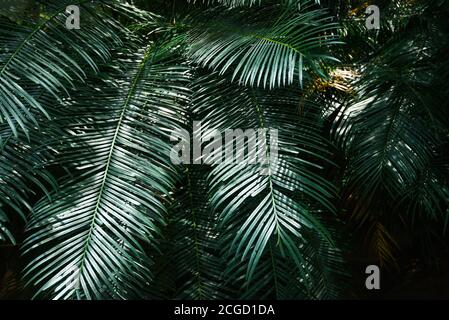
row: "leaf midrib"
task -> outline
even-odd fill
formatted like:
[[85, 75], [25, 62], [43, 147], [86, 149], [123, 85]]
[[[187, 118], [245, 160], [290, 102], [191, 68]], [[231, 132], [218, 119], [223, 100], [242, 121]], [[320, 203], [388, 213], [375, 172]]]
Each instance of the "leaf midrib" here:
[[86, 257], [87, 252], [92, 238], [92, 234], [95, 228], [95, 224], [103, 195], [105, 186], [108, 176], [112, 158], [114, 151], [117, 139], [123, 120], [126, 111], [135, 92], [142, 73], [150, 56], [151, 48], [147, 49], [137, 71], [136, 75], [134, 77], [124, 103], [122, 109], [113, 138], [111, 143], [111, 147], [109, 152], [104, 173], [99, 192], [87, 238], [84, 245], [83, 252], [81, 258], [81, 264], [79, 268], [77, 283], [78, 284], [75, 288], [79, 285], [81, 279], [81, 275], [84, 268]]
[[[265, 157], [269, 163], [268, 167], [269, 169], [269, 186], [272, 204], [274, 212], [276, 226], [276, 230], [279, 238], [279, 224], [278, 219], [277, 206], [276, 202], [274, 198], [274, 189], [272, 181], [272, 175], [270, 159], [267, 147], [265, 143]], [[269, 239], [269, 252], [271, 260], [271, 263], [273, 271], [273, 278], [276, 295], [277, 297], [279, 293], [279, 286], [277, 278], [276, 265], [274, 254], [271, 242], [271, 239]], [[264, 129], [266, 129], [265, 122], [262, 115], [255, 91], [252, 88], [252, 95], [257, 113], [260, 126]]]

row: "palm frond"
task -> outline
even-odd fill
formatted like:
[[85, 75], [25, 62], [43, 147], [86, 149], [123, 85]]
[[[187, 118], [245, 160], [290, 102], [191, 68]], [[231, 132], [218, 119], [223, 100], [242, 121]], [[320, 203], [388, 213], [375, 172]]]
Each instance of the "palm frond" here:
[[[391, 57], [387, 68], [380, 66], [372, 65], [367, 67], [364, 77], [357, 82], [358, 97], [346, 111], [342, 113], [343, 120], [337, 134], [344, 134], [348, 148], [348, 154], [354, 155], [349, 159], [349, 169], [348, 191], [353, 199], [359, 198], [361, 206], [368, 207], [376, 199], [383, 201], [375, 197], [376, 191], [385, 190], [395, 199], [404, 186], [416, 180], [420, 172], [425, 169], [435, 150], [436, 142], [433, 134], [425, 126], [424, 118], [415, 117], [414, 112], [421, 106], [422, 101], [416, 99], [417, 91], [423, 90], [426, 85], [428, 73], [416, 58], [421, 52], [413, 50], [409, 52], [401, 52]], [[402, 69], [404, 66], [413, 68], [406, 71]]]
[[25, 254], [33, 253], [34, 257], [28, 265], [25, 273], [28, 280], [38, 287], [37, 295], [68, 299], [130, 298], [142, 296], [151, 278], [151, 257], [145, 251], [148, 246], [155, 249], [160, 229], [166, 222], [165, 205], [176, 178], [169, 159], [170, 146], [167, 134], [176, 128], [187, 92], [185, 81], [189, 78], [186, 67], [172, 63], [167, 46], [156, 45], [129, 55], [122, 55], [120, 64], [125, 68], [112, 70], [113, 80], [106, 80], [106, 88], [93, 84], [91, 88], [81, 88], [77, 100], [68, 106], [70, 116], [58, 120], [66, 130], [68, 136], [61, 140], [59, 150], [63, 160], [71, 163], [77, 174], [63, 182], [60, 192], [53, 195], [52, 201], [43, 200], [36, 205], [28, 227], [29, 234], [24, 245]]
[[304, 6], [298, 14], [291, 10], [283, 10], [275, 6], [262, 8], [252, 15], [243, 17], [241, 12], [237, 10], [221, 13], [216, 10], [210, 10], [214, 17], [214, 23], [210, 23], [210, 19], [192, 30], [189, 38], [191, 58], [200, 65], [217, 70], [222, 74], [229, 70], [232, 74], [233, 79], [238, 79], [238, 83], [247, 85], [273, 88], [292, 84], [296, 78], [301, 85], [310, 72], [324, 75], [319, 61], [329, 61], [334, 59], [328, 53], [329, 46], [339, 43], [333, 31], [337, 25], [331, 21], [323, 9], [312, 9]]
[[[214, 76], [200, 79], [194, 98], [195, 111], [203, 122], [202, 134], [207, 146], [210, 139], [212, 130], [272, 128], [279, 129], [279, 158], [262, 163], [251, 164], [247, 158], [241, 163], [223, 161], [214, 167], [209, 176], [212, 207], [219, 213], [219, 221], [223, 234], [223, 247], [232, 255], [238, 256], [237, 260], [247, 260], [245, 280], [250, 282], [264, 267], [258, 268], [263, 257], [272, 255], [271, 250], [278, 250], [284, 257], [289, 257], [304, 278], [305, 274], [304, 265], [306, 259], [301, 249], [301, 243], [306, 243], [305, 230], [312, 230], [331, 243], [331, 237], [319, 221], [316, 215], [324, 211], [331, 213], [335, 211], [332, 200], [335, 195], [332, 185], [319, 175], [320, 168], [329, 163], [326, 159], [329, 155], [325, 147], [326, 142], [319, 133], [320, 128], [315, 108], [310, 107], [301, 117], [298, 111], [299, 93], [291, 89], [267, 93], [254, 89], [233, 85], [225, 78]], [[248, 155], [256, 146], [245, 140], [245, 146], [248, 150]], [[319, 204], [320, 209], [316, 212], [314, 204]], [[234, 151], [234, 145], [226, 145], [225, 148], [231, 147]], [[257, 148], [260, 154], [261, 143]], [[261, 152], [268, 154], [268, 149]]]
[[[29, 89], [35, 87], [43, 88], [59, 100], [68, 95], [68, 89], [74, 87], [74, 81], [83, 81], [88, 68], [97, 71], [96, 63], [106, 61], [110, 56], [110, 50], [122, 44], [118, 34], [123, 28], [100, 10], [94, 10], [98, 4], [107, 5], [107, 2], [99, 1], [94, 2], [82, 0], [74, 1], [59, 0], [55, 1], [41, 1], [46, 10], [44, 15], [37, 21], [27, 21], [21, 25], [1, 16], [0, 24], [0, 123], [7, 123], [17, 137], [18, 128], [28, 134], [30, 126], [37, 124], [36, 118], [32, 111], [39, 111], [48, 116], [47, 112], [32, 94]], [[65, 28], [66, 15], [65, 10], [68, 5], [77, 5], [81, 7], [83, 18], [83, 27], [79, 30], [69, 30]]]
[[[447, 189], [444, 176], [435, 164], [435, 159], [441, 156], [441, 146], [446, 139], [444, 131], [444, 108], [440, 108], [440, 97], [432, 87], [436, 64], [429, 59], [435, 47], [429, 37], [415, 36], [407, 27], [376, 51], [370, 62], [361, 66], [359, 70], [361, 76], [353, 84], [355, 95], [349, 98], [349, 103], [343, 103], [334, 130], [337, 142], [341, 144], [347, 158], [347, 166], [344, 182], [344, 198], [352, 211], [352, 218], [359, 225], [367, 225], [370, 246], [379, 258], [380, 264], [396, 265], [394, 252], [397, 247], [395, 232], [391, 230], [392, 222], [391, 210], [405, 210], [413, 218], [417, 214], [426, 214], [433, 219], [437, 216], [444, 217], [447, 203]], [[396, 217], [399, 221], [405, 217]]]
[[44, 169], [44, 165], [50, 157], [48, 152], [43, 148], [39, 148], [43, 136], [39, 134], [33, 135], [30, 141], [15, 137], [11, 129], [6, 125], [0, 125], [0, 240], [8, 240], [15, 243], [13, 234], [9, 228], [9, 217], [12, 213], [17, 214], [25, 221], [28, 214], [31, 209], [29, 202], [29, 197], [34, 195], [49, 194], [48, 189], [56, 189], [56, 183], [50, 173]]
[[215, 216], [208, 202], [207, 195], [208, 190], [206, 180], [207, 171], [192, 165], [185, 168], [185, 183], [177, 198], [181, 207], [176, 210], [175, 220], [176, 228], [175, 238], [171, 240], [176, 248], [175, 258], [177, 269], [177, 276], [180, 286], [176, 297], [183, 299], [198, 299], [202, 300], [215, 299], [225, 299], [231, 296], [224, 284], [223, 276], [226, 264], [226, 260], [221, 254], [219, 239]]

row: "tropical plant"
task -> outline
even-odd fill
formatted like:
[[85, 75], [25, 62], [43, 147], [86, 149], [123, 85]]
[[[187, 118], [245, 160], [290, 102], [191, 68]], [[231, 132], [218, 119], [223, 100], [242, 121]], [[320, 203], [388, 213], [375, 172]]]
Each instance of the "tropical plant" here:
[[[331, 299], [345, 296], [349, 276], [346, 259], [362, 233], [371, 258], [383, 266], [400, 268], [399, 252], [416, 241], [426, 255], [433, 238], [444, 239], [448, 216], [448, 160], [444, 150], [448, 143], [447, 103], [449, 91], [444, 84], [449, 74], [447, 28], [448, 1], [383, 1], [381, 30], [365, 30], [362, 2], [351, 5], [349, 1], [269, 0], [191, 1], [39, 0], [29, 14], [0, 16], [0, 242], [20, 247], [26, 266], [22, 269], [23, 286], [34, 292], [33, 297], [60, 299], [220, 299], [224, 298]], [[213, 150], [212, 132], [230, 129], [278, 129], [278, 140], [265, 136], [265, 155], [276, 142], [280, 155], [263, 163], [174, 164], [171, 160], [173, 132], [191, 132], [195, 121], [202, 121], [203, 148]], [[81, 29], [67, 30], [67, 5], [80, 6]], [[243, 140], [249, 155], [256, 146], [250, 140]], [[236, 152], [234, 144], [224, 146]]]

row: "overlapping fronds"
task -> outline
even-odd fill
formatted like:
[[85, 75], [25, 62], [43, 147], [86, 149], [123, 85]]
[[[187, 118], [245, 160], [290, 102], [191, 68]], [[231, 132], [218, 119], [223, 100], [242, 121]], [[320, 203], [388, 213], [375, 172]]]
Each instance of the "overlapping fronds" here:
[[401, 211], [410, 215], [412, 225], [416, 215], [447, 221], [446, 209], [448, 201], [447, 184], [444, 163], [445, 153], [442, 149], [446, 142], [445, 116], [447, 109], [443, 107], [441, 91], [436, 92], [434, 84], [437, 76], [440, 72], [440, 58], [434, 54], [447, 46], [447, 42], [440, 38], [441, 34], [431, 35], [438, 26], [429, 23], [430, 30], [424, 22], [434, 13], [428, 6], [429, 13], [423, 14], [422, 23], [400, 23], [396, 34], [373, 54], [371, 62], [359, 66], [360, 77], [353, 84], [355, 94], [342, 104], [339, 116], [335, 122], [335, 139], [345, 151], [347, 162], [344, 184], [344, 196], [352, 211], [351, 215], [357, 226], [367, 227], [368, 242], [376, 253], [381, 264], [396, 265], [394, 251], [398, 247], [392, 225], [404, 225], [403, 216], [390, 215], [392, 210]]
[[224, 272], [227, 262], [220, 249], [219, 235], [216, 216], [210, 206], [207, 195], [208, 189], [206, 181], [207, 171], [198, 166], [192, 165], [185, 168], [185, 179], [181, 190], [177, 197], [179, 204], [173, 218], [174, 230], [174, 237], [170, 239], [176, 248], [176, 253], [173, 260], [176, 264], [177, 278], [180, 285], [176, 297], [183, 299], [225, 299], [231, 297], [229, 289], [225, 284]]
[[[30, 126], [37, 125], [36, 117], [32, 111], [39, 111], [48, 116], [44, 107], [37, 101], [37, 97], [32, 94], [32, 89], [41, 88], [52, 94], [57, 100], [68, 94], [68, 89], [74, 87], [74, 83], [84, 81], [87, 68], [97, 71], [96, 63], [106, 61], [110, 56], [110, 49], [122, 44], [117, 34], [123, 28], [107, 15], [95, 9], [98, 4], [108, 5], [102, 1], [89, 1], [81, 0], [75, 1], [59, 0], [40, 2], [46, 9], [46, 14], [37, 19], [19, 24], [4, 17], [0, 17], [0, 94], [0, 123], [7, 123], [17, 137], [19, 129], [28, 134]], [[83, 18], [83, 28], [79, 30], [66, 30], [66, 22], [67, 16], [65, 10], [68, 5], [77, 5], [81, 7]]]
[[29, 140], [15, 137], [11, 129], [6, 124], [0, 125], [0, 240], [8, 240], [15, 243], [15, 238], [9, 224], [10, 216], [13, 213], [21, 217], [22, 221], [26, 221], [26, 217], [31, 209], [31, 205], [29, 201], [30, 196], [41, 196], [48, 192], [48, 190], [57, 187], [54, 179], [50, 173], [44, 169], [44, 165], [50, 156], [45, 147], [41, 147], [42, 139], [42, 135], [36, 134]]
[[[352, 246], [365, 246], [367, 259], [377, 259], [380, 265], [399, 265], [396, 254], [408, 245], [428, 249], [435, 239], [443, 238], [449, 219], [448, 103], [449, 49], [448, 0], [383, 1], [380, 31], [364, 28], [364, 3], [299, 0], [132, 1], [138, 8], [119, 0], [41, 0], [20, 18], [21, 3], [15, 3], [14, 14], [0, 14], [0, 242], [15, 242], [25, 219], [29, 221], [21, 248], [27, 263], [24, 274], [25, 287], [34, 291], [34, 297], [60, 299], [209, 299], [232, 298], [325, 299], [339, 297], [347, 282], [343, 255], [352, 254], [345, 244], [355, 234]], [[189, 140], [191, 163], [174, 164], [172, 135], [201, 121], [199, 132], [189, 132], [191, 137], [201, 136], [202, 156], [198, 156]], [[81, 29], [66, 29], [67, 5], [80, 7]], [[0, 295], [21, 282], [10, 270]], [[343, 229], [342, 220], [350, 223]]]
[[[236, 256], [235, 261], [245, 260], [245, 282], [251, 282], [251, 287], [261, 285], [253, 291], [279, 289], [265, 288], [264, 282], [258, 277], [269, 269], [271, 273], [265, 277], [282, 277], [281, 272], [290, 273], [292, 262], [307, 288], [307, 258], [301, 248], [308, 240], [306, 234], [310, 232], [318, 234], [322, 240], [332, 243], [331, 236], [316, 217], [320, 214], [331, 214], [335, 212], [332, 202], [335, 192], [332, 185], [320, 175], [320, 169], [329, 164], [328, 160], [329, 153], [326, 147], [326, 141], [320, 134], [320, 124], [316, 108], [312, 104], [301, 116], [297, 107], [299, 103], [299, 93], [292, 88], [268, 93], [255, 89], [232, 85], [228, 79], [215, 75], [202, 78], [198, 83], [194, 99], [195, 111], [202, 120], [202, 132], [206, 145], [205, 149], [213, 146], [216, 140], [207, 143], [212, 137], [214, 128], [223, 132], [229, 128], [254, 129], [278, 129], [277, 140], [270, 132], [271, 138], [258, 136], [256, 144], [249, 135], [244, 141], [246, 159], [242, 162], [218, 160], [215, 155], [212, 160], [206, 158], [202, 160], [216, 163], [209, 177], [210, 182], [211, 204], [218, 213], [220, 226], [223, 231], [223, 246], [231, 256]], [[237, 143], [231, 140], [223, 144], [222, 150], [229, 149], [236, 153]], [[281, 255], [286, 261], [278, 262], [288, 269], [276, 269], [272, 264], [271, 259], [277, 260]], [[266, 154], [265, 159], [251, 163], [249, 154]], [[279, 155], [274, 157], [275, 147], [279, 148]], [[231, 264], [228, 269], [232, 269], [236, 266]]]

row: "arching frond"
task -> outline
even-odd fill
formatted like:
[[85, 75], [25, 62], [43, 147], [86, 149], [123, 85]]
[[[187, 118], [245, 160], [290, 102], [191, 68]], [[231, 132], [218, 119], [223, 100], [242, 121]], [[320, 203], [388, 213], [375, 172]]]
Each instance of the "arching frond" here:
[[103, 86], [92, 84], [90, 88], [81, 88], [77, 95], [77, 100], [67, 106], [70, 117], [63, 117], [59, 120], [67, 132], [67, 137], [60, 140], [59, 151], [63, 162], [71, 162], [77, 173], [63, 183], [59, 192], [53, 195], [52, 201], [43, 200], [36, 206], [28, 228], [29, 235], [24, 245], [25, 253], [33, 253], [33, 258], [26, 269], [26, 275], [30, 283], [40, 287], [36, 294], [58, 298], [96, 299], [103, 298], [123, 298], [138, 297], [142, 295], [151, 278], [151, 257], [145, 251], [148, 246], [154, 250], [161, 227], [166, 223], [165, 204], [176, 179], [169, 156], [170, 147], [168, 133], [175, 129], [179, 121], [187, 91], [185, 83], [188, 78], [187, 68], [172, 62], [170, 53], [166, 46], [154, 45], [129, 56], [123, 55], [121, 61], [122, 69], [111, 70], [115, 76]]
[[296, 78], [302, 86], [303, 78], [307, 77], [307, 73], [312, 72], [322, 75], [323, 72], [319, 63], [322, 59], [327, 61], [335, 59], [328, 54], [329, 46], [338, 43], [333, 32], [337, 25], [331, 21], [324, 10], [318, 9], [303, 8], [298, 12], [290, 10], [283, 10], [276, 7], [263, 7], [252, 15], [243, 17], [241, 12], [236, 10], [222, 13], [212, 10], [213, 20], [212, 24], [208, 21], [193, 29], [189, 40], [191, 57], [196, 63], [218, 70], [222, 74], [229, 70], [232, 74], [233, 79], [237, 79], [240, 84], [273, 88], [292, 84]]
[[[36, 87], [44, 89], [53, 95], [56, 99], [60, 99], [68, 94], [68, 89], [74, 87], [74, 82], [84, 80], [88, 68], [96, 71], [98, 62], [106, 61], [110, 56], [110, 49], [120, 46], [121, 42], [118, 34], [121, 29], [120, 25], [99, 10], [95, 10], [96, 5], [101, 4], [108, 5], [103, 1], [88, 1], [84, 0], [72, 1], [65, 0], [49, 1], [41, 1], [46, 10], [46, 14], [36, 21], [28, 21], [18, 24], [4, 17], [0, 17], [0, 123], [7, 123], [17, 137], [19, 129], [28, 134], [29, 127], [37, 124], [36, 117], [32, 111], [39, 111], [48, 116], [47, 112], [30, 90]], [[66, 22], [67, 16], [65, 10], [68, 5], [79, 5], [82, 12], [83, 26], [78, 30], [66, 30]]]
[[[281, 254], [287, 260], [283, 262], [290, 270], [292, 262], [303, 281], [307, 273], [305, 266], [307, 258], [300, 247], [307, 242], [306, 232], [318, 233], [324, 241], [332, 241], [330, 235], [317, 218], [320, 212], [335, 212], [332, 202], [335, 192], [332, 185], [319, 175], [322, 165], [329, 165], [325, 139], [320, 134], [319, 117], [312, 105], [301, 115], [298, 109], [299, 101], [299, 93], [292, 89], [287, 89], [268, 93], [253, 89], [233, 85], [225, 78], [214, 77], [205, 77], [197, 84], [198, 88], [194, 97], [195, 110], [202, 121], [202, 132], [207, 148], [214, 145], [216, 140], [207, 143], [213, 135], [212, 130], [240, 129], [278, 129], [278, 142], [279, 156], [273, 158], [274, 150], [273, 139], [263, 144], [264, 137], [257, 136], [257, 144], [251, 144], [252, 137], [244, 140], [245, 152], [248, 156], [243, 162], [235, 162], [224, 161], [220, 153], [211, 159], [203, 158], [210, 163], [219, 159], [210, 174], [211, 204], [219, 214], [220, 225], [223, 230], [222, 242], [228, 253], [236, 256], [236, 260], [246, 260], [246, 270], [245, 281], [256, 280], [258, 274], [265, 269], [264, 264]], [[251, 164], [249, 159], [251, 152], [268, 155], [263, 161]], [[232, 140], [224, 143], [218, 150], [232, 149], [235, 153], [236, 146]], [[270, 270], [275, 278], [276, 270]], [[320, 209], [316, 210], [316, 203]]]

